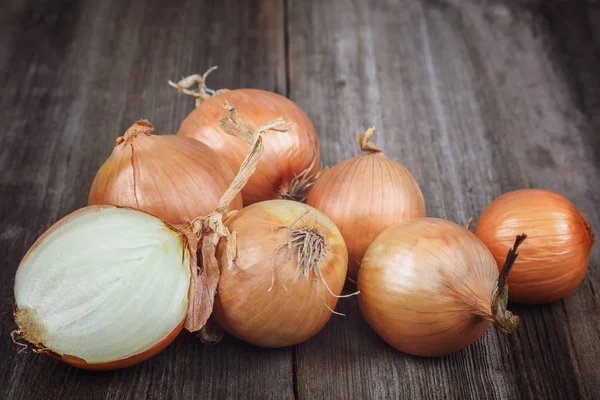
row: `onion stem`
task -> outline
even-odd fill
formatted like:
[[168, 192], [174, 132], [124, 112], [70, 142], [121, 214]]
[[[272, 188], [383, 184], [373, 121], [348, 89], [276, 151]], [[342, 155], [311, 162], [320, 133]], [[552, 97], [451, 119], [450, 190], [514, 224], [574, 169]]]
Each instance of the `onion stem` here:
[[513, 247], [509, 250], [494, 289], [492, 297], [492, 307], [491, 311], [495, 324], [502, 333], [506, 334], [513, 333], [517, 328], [519, 321], [519, 317], [513, 314], [507, 309], [508, 297], [508, 285], [506, 284], [508, 276], [518, 256], [517, 250], [520, 245], [526, 238], [526, 234], [522, 234], [517, 236]]

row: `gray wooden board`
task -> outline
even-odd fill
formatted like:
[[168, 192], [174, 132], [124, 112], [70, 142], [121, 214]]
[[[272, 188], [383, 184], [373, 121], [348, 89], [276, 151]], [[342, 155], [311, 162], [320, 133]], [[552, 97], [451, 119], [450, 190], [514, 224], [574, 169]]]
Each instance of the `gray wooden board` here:
[[[543, 187], [564, 193], [580, 208], [597, 231], [599, 198], [597, 102], [599, 67], [597, 33], [598, 9], [565, 3], [542, 7], [482, 1], [435, 1], [305, 2], [292, 0], [289, 8], [290, 96], [309, 112], [322, 136], [328, 137], [322, 146], [324, 162], [333, 164], [358, 153], [353, 136], [373, 124], [378, 128], [374, 141], [390, 156], [409, 167], [422, 187], [427, 203], [428, 215], [446, 218], [463, 224], [472, 216], [476, 217], [491, 200], [503, 192], [526, 187]], [[600, 311], [597, 294], [599, 253], [595, 248], [588, 277], [573, 296], [548, 306], [512, 308], [523, 320], [516, 335], [504, 337], [492, 328], [468, 350], [440, 359], [416, 358], [394, 351], [365, 326], [354, 301], [341, 301], [339, 309], [348, 314], [345, 318], [334, 317], [325, 331], [297, 348], [298, 392], [300, 398], [316, 398], [333, 386], [333, 398], [591, 398], [600, 395], [600, 375], [594, 365], [600, 352]], [[562, 37], [554, 39], [550, 17], [560, 22]], [[565, 57], [567, 51], [575, 51], [586, 64]], [[577, 41], [587, 40], [585, 48]]]
[[429, 214], [463, 223], [501, 193], [523, 187], [544, 187], [564, 193], [584, 212], [596, 233], [600, 230], [600, 61], [600, 5], [584, 1], [492, 0], [250, 1], [56, 1], [10, 0], [0, 6], [0, 222], [0, 322], [0, 398], [291, 398], [309, 399], [418, 398], [596, 398], [600, 392], [597, 358], [600, 354], [600, 250], [593, 249], [588, 276], [573, 296], [553, 304], [535, 307], [512, 306], [522, 320], [517, 334], [506, 338], [491, 327], [472, 347], [455, 355], [433, 359], [412, 357], [395, 351], [378, 338], [361, 318], [355, 299], [340, 301], [339, 310], [348, 315], [334, 318], [316, 337], [296, 347], [277, 350], [259, 349], [230, 338], [214, 348], [200, 345], [191, 334], [182, 334], [173, 345], [152, 360], [122, 371], [93, 373], [77, 370], [40, 355], [19, 353], [11, 341], [14, 274], [20, 258], [37, 237], [57, 219], [86, 203], [87, 191], [98, 167], [111, 151], [114, 141], [135, 119], [148, 118], [160, 133], [174, 133], [194, 102], [166, 86], [166, 81], [219, 64], [209, 81], [210, 87], [256, 87], [287, 94], [307, 111], [321, 136], [323, 161], [330, 165], [358, 154], [353, 135], [371, 125], [377, 126], [375, 141], [390, 156], [409, 167], [423, 188]]

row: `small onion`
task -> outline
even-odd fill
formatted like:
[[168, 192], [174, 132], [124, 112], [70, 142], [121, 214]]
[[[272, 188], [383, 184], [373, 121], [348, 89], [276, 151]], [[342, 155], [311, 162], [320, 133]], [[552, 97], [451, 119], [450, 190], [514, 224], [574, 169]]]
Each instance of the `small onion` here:
[[590, 226], [572, 203], [560, 194], [548, 190], [538, 189], [523, 189], [501, 195], [486, 207], [478, 220], [474, 233], [490, 250], [500, 266], [502, 255], [510, 245], [510, 238], [517, 232], [526, 231], [529, 238], [527, 244], [522, 250], [508, 281], [511, 289], [510, 300], [518, 303], [529, 304], [541, 304], [556, 301], [569, 295], [577, 288], [585, 276], [594, 239]]
[[[175, 135], [152, 135], [153, 127], [148, 121], [137, 121], [123, 136], [118, 138], [112, 153], [99, 170], [92, 185], [88, 201], [89, 205], [109, 204], [134, 208], [150, 213], [172, 224], [183, 224], [201, 215], [207, 215], [215, 209], [221, 197], [234, 178], [234, 174], [228, 165], [209, 147], [195, 140]], [[230, 209], [238, 209], [242, 207], [242, 199], [239, 195], [231, 202]], [[247, 150], [248, 145], [240, 140], [241, 145]], [[219, 122], [218, 115], [214, 119]]]
[[329, 319], [343, 287], [346, 274], [347, 252], [343, 239], [335, 225], [322, 213], [304, 204], [286, 200], [272, 200], [251, 205], [238, 212], [225, 223], [228, 229], [237, 234], [237, 256], [232, 264], [223, 245], [218, 246], [217, 252], [221, 273], [213, 316], [218, 324], [227, 332], [250, 343], [265, 347], [281, 347], [296, 344], [308, 339], [317, 333]]
[[369, 139], [374, 133], [374, 128], [370, 128], [365, 134], [358, 135], [357, 140], [361, 150], [368, 153], [341, 162], [321, 175], [310, 192], [307, 203], [326, 214], [339, 227], [348, 248], [349, 256], [348, 276], [356, 281], [361, 259], [370, 244], [379, 234], [392, 225], [418, 217], [425, 217], [425, 203], [420, 189], [409, 170], [399, 163], [388, 158]]
[[[225, 101], [234, 104], [239, 113], [251, 124], [256, 126], [264, 122], [281, 117], [288, 123], [286, 131], [272, 131], [264, 134], [263, 138], [265, 150], [256, 171], [242, 191], [243, 200], [246, 205], [269, 199], [286, 199], [302, 201], [308, 188], [312, 185], [314, 175], [317, 171], [319, 162], [319, 140], [313, 124], [301, 108], [288, 98], [272, 92], [254, 89], [221, 90], [212, 96], [206, 93], [207, 89], [203, 86], [204, 78], [198, 75], [194, 75], [172, 85], [186, 93], [200, 96], [196, 107], [183, 122], [178, 131], [178, 135], [194, 138], [215, 150], [222, 159], [226, 161], [234, 172], [238, 170], [246, 152], [247, 145], [242, 141], [225, 133], [220, 127], [218, 117]], [[185, 89], [195, 83], [200, 83], [201, 93], [191, 92]]]
[[365, 254], [358, 275], [359, 303], [362, 314], [374, 330], [387, 342], [395, 348], [414, 355], [427, 356], [440, 356], [458, 351], [468, 346], [482, 335], [493, 320], [502, 333], [514, 332], [518, 324], [518, 318], [506, 310], [507, 296], [506, 277], [517, 255], [515, 251], [525, 236], [519, 236], [508, 254], [504, 268], [499, 275], [495, 260], [489, 251], [477, 237], [463, 227], [448, 221], [432, 218], [419, 218], [390, 227], [375, 239]]
[[76, 211], [57, 222], [42, 235], [29, 250], [19, 265], [15, 280], [15, 319], [20, 329], [12, 336], [32, 343], [38, 350], [79, 368], [98, 370], [122, 368], [144, 360], [159, 352], [173, 341], [184, 325], [189, 303], [191, 275], [196, 266], [188, 236], [157, 218], [136, 210], [111, 206], [91, 206]]

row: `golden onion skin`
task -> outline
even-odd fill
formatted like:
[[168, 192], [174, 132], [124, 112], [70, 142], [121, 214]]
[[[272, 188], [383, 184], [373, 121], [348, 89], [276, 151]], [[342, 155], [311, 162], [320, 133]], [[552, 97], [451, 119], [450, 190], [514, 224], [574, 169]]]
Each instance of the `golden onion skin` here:
[[261, 201], [280, 198], [294, 177], [308, 169], [310, 174], [317, 172], [319, 161], [319, 140], [313, 124], [301, 108], [292, 101], [276, 93], [255, 89], [237, 89], [219, 93], [205, 100], [188, 115], [178, 130], [178, 135], [194, 138], [215, 150], [229, 165], [234, 172], [238, 171], [247, 151], [247, 143], [224, 132], [220, 127], [219, 117], [223, 114], [223, 105], [225, 101], [229, 102], [245, 120], [255, 127], [281, 117], [287, 122], [285, 132], [268, 131], [263, 134], [264, 152], [254, 174], [242, 191], [243, 200], [246, 205]]
[[553, 191], [541, 189], [523, 189], [501, 195], [486, 207], [479, 218], [474, 233], [490, 250], [501, 268], [506, 251], [510, 248], [516, 232], [525, 232], [528, 236], [526, 243], [521, 247], [519, 256], [508, 279], [510, 301], [525, 304], [543, 304], [559, 300], [569, 295], [580, 285], [587, 271], [590, 254], [594, 239], [590, 226], [574, 205], [563, 196]]
[[[167, 222], [174, 224], [184, 224], [199, 216], [208, 215], [217, 207], [220, 198], [234, 178], [234, 174], [229, 166], [209, 147], [191, 139], [175, 135], [152, 135], [153, 127], [146, 121], [138, 121], [117, 141], [112, 153], [99, 170], [94, 180], [89, 194], [88, 205], [108, 204], [133, 208], [150, 213]], [[243, 208], [242, 199], [239, 194], [230, 205], [230, 210]]]
[[[333, 313], [327, 308], [335, 309], [338, 299], [330, 294], [321, 281], [323, 277], [333, 293], [339, 296], [344, 285], [346, 275], [347, 251], [342, 237], [335, 225], [323, 214], [302, 203], [284, 200], [274, 200], [254, 204], [239, 211], [226, 222], [228, 229], [237, 234], [237, 254], [233, 265], [229, 266], [224, 243], [220, 243], [217, 252], [221, 273], [213, 316], [218, 324], [227, 332], [243, 340], [259, 346], [273, 348], [293, 345], [312, 338], [326, 323]], [[288, 248], [277, 249], [288, 240], [290, 233], [288, 226], [303, 215], [294, 225], [293, 229], [313, 229], [321, 234], [325, 241], [325, 252], [318, 265], [322, 275], [318, 282], [314, 281], [314, 273], [307, 279], [300, 275], [295, 275], [297, 263], [296, 251], [276, 275], [273, 283], [273, 265], [280, 265]], [[277, 252], [274, 264], [273, 255]]]
[[399, 163], [387, 157], [380, 151], [351, 158], [341, 162], [323, 173], [310, 192], [307, 203], [327, 215], [339, 227], [348, 248], [348, 275], [351, 279], [356, 280], [363, 255], [371, 243], [379, 234], [392, 225], [412, 219], [425, 216], [425, 203], [420, 188], [409, 170]]
[[410, 354], [422, 356], [440, 356], [464, 349], [480, 337], [493, 319], [491, 313], [492, 292], [499, 274], [493, 257], [487, 248], [470, 232], [463, 227], [448, 221], [434, 218], [418, 218], [389, 228], [376, 238], [365, 253], [358, 276], [359, 302], [361, 313], [375, 332], [394, 348]]

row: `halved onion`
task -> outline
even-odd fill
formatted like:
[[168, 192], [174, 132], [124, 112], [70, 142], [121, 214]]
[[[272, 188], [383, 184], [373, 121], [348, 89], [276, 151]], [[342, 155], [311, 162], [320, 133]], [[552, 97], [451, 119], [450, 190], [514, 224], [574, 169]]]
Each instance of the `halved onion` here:
[[76, 211], [57, 222], [38, 239], [22, 260], [15, 277], [15, 319], [19, 327], [16, 336], [33, 344], [41, 351], [76, 367], [99, 370], [126, 367], [146, 359], [159, 352], [171, 343], [183, 327], [188, 309], [190, 285], [195, 261], [186, 235], [157, 218], [136, 210], [111, 206], [90, 206]]

